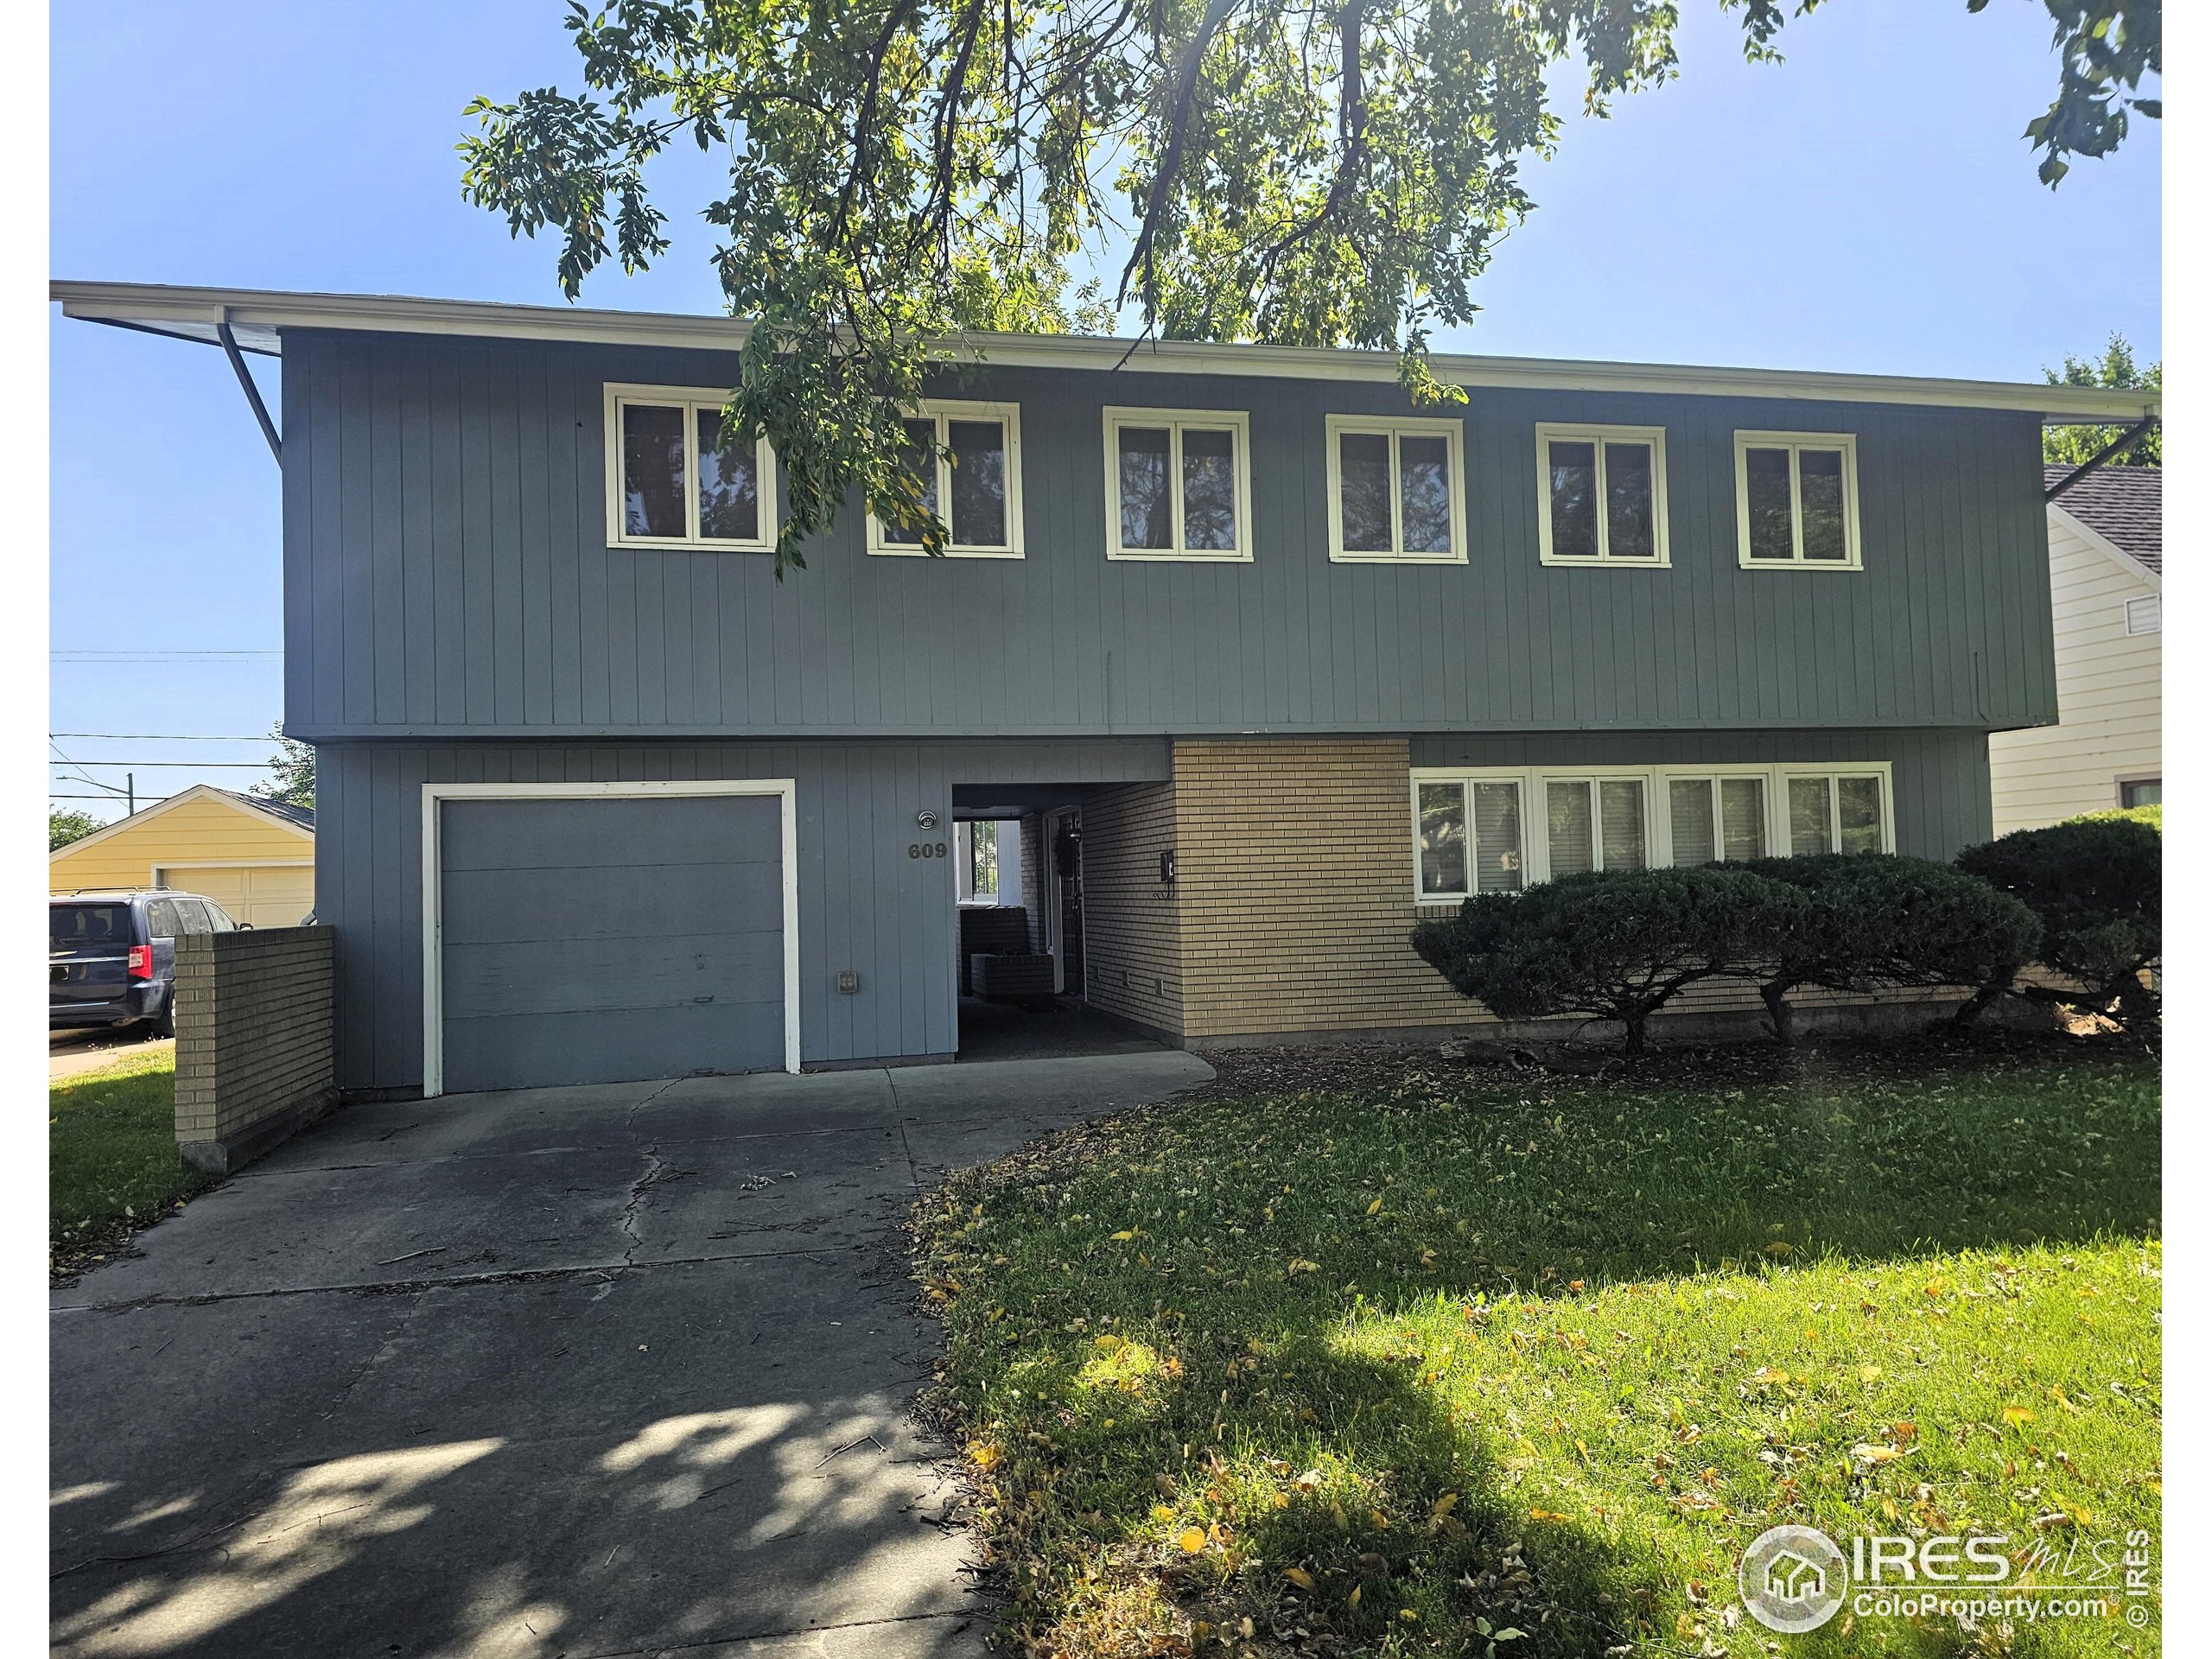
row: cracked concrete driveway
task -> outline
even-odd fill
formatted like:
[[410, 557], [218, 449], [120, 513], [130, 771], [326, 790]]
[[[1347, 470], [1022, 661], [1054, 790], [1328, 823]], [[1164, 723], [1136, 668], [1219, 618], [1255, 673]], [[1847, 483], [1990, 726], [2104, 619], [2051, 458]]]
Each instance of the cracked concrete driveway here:
[[51, 1318], [53, 1647], [66, 1655], [499, 1656], [981, 1654], [989, 1612], [974, 1596], [942, 1453], [906, 1414], [938, 1338], [916, 1310], [893, 1225], [946, 1168], [991, 1157], [1065, 1122], [1170, 1094], [1211, 1075], [1189, 1054], [1163, 1052], [1082, 1058], [537, 1090], [349, 1109], [143, 1236], [143, 1253], [55, 1292]]

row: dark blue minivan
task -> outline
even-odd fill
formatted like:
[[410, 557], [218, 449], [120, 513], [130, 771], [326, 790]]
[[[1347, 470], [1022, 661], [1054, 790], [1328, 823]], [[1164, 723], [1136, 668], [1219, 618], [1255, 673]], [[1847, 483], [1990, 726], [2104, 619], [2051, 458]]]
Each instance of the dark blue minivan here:
[[84, 891], [50, 898], [49, 1030], [118, 1026], [144, 1021], [157, 1036], [174, 1035], [175, 941], [181, 936], [236, 931], [237, 924], [213, 900], [181, 892], [161, 889]]

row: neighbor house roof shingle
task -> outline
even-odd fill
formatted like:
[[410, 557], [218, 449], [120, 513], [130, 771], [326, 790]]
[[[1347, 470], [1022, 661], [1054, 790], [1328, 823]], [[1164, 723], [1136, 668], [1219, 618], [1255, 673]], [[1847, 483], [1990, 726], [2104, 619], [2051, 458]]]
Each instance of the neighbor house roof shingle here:
[[235, 791], [225, 790], [221, 791], [246, 804], [288, 819], [303, 829], [312, 831], [315, 827], [315, 813], [313, 808]]
[[[2160, 467], [2106, 466], [2091, 472], [2057, 498], [2055, 504], [2155, 574], [2162, 574], [2162, 493]], [[2067, 466], [2053, 466], [2045, 467], [2046, 488], [2059, 482], [2073, 469]]]

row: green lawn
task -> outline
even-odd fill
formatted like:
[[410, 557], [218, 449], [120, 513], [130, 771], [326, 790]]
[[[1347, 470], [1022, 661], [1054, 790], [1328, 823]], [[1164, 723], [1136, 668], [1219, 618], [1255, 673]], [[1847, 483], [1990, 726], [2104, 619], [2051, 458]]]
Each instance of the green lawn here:
[[173, 1052], [140, 1055], [99, 1071], [56, 1080], [49, 1090], [49, 1246], [57, 1265], [85, 1265], [128, 1232], [158, 1217], [209, 1180], [186, 1167], [177, 1154], [174, 1127], [175, 1063]]
[[1743, 1617], [1733, 1578], [1741, 1548], [1769, 1525], [1795, 1520], [1838, 1535], [2004, 1531], [2018, 1550], [2158, 1529], [2159, 1511], [2158, 1077], [2152, 1064], [2095, 1061], [1711, 1089], [1474, 1075], [1436, 1066], [1389, 1086], [1200, 1099], [1079, 1130], [955, 1183], [918, 1211], [920, 1272], [949, 1340], [937, 1402], [966, 1448], [994, 1561], [1008, 1577], [1007, 1633], [1036, 1652], [1076, 1656], [1256, 1650], [1522, 1656], [2157, 1652], [2157, 1625], [2049, 1622], [1966, 1638], [1954, 1624], [1840, 1616], [1815, 1635], [1780, 1638]]

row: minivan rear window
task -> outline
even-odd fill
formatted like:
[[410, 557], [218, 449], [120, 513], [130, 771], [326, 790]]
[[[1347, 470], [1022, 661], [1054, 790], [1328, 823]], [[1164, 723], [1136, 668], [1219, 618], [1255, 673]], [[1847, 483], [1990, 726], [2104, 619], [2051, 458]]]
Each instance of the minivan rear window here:
[[130, 905], [113, 903], [50, 904], [50, 950], [124, 950], [136, 941]]

